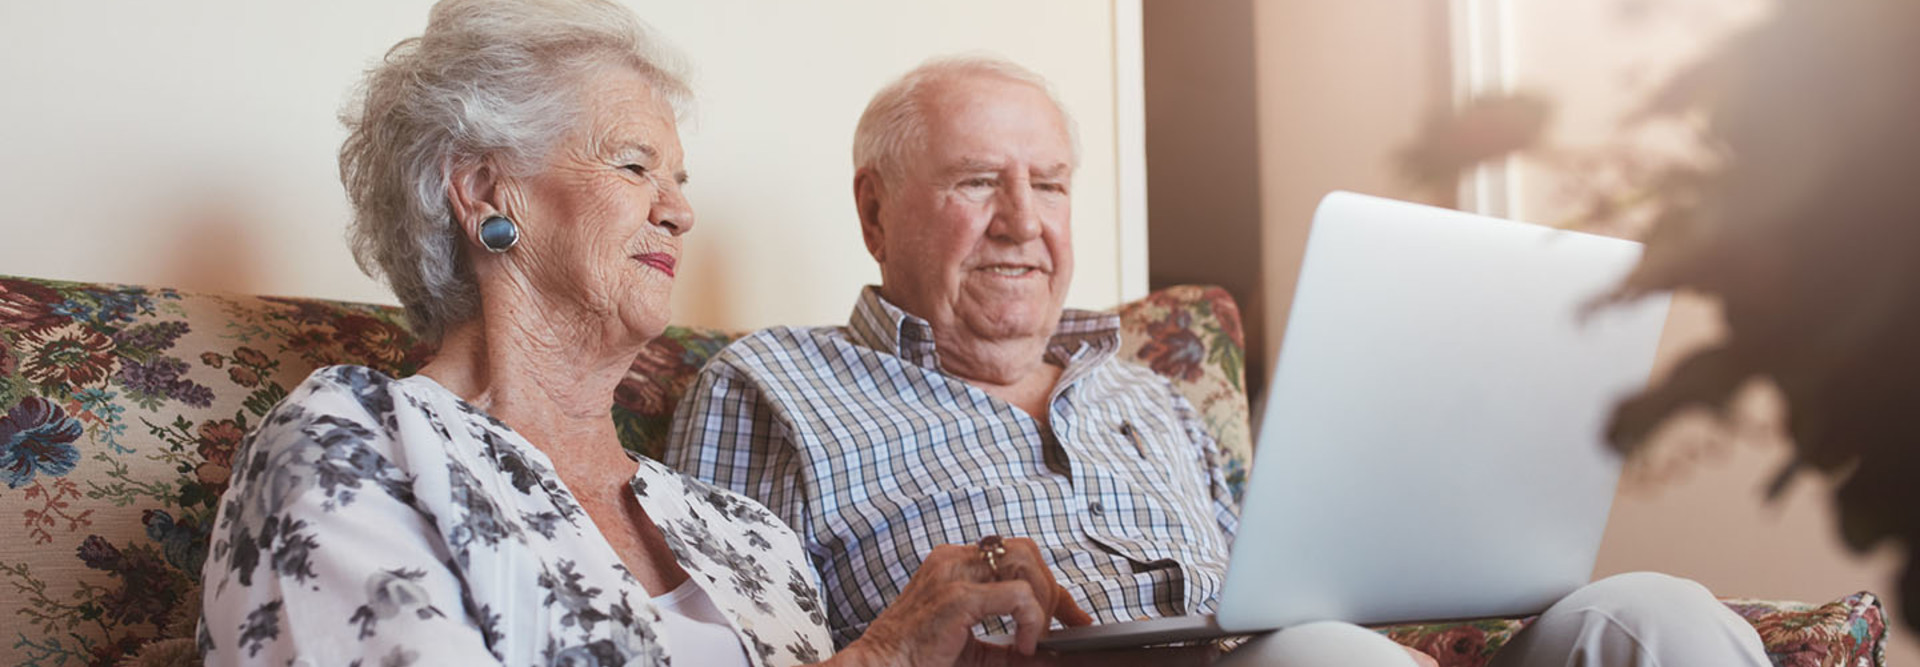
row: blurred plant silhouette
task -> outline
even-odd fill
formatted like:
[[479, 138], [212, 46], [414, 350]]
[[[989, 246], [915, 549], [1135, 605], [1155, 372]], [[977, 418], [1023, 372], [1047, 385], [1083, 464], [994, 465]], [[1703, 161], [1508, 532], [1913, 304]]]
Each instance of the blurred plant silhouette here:
[[[1681, 361], [1667, 380], [1618, 406], [1607, 437], [1625, 453], [1641, 451], [1656, 428], [1683, 410], [1702, 407], [1724, 416], [1740, 388], [1755, 379], [1773, 382], [1784, 399], [1795, 456], [1770, 487], [1776, 496], [1797, 473], [1816, 470], [1838, 482], [1834, 503], [1846, 544], [1861, 552], [1891, 540], [1908, 549], [1899, 591], [1901, 615], [1909, 628], [1920, 629], [1920, 572], [1911, 550], [1920, 539], [1920, 71], [1920, 3], [1913, 0], [1772, 0], [1769, 15], [1668, 80], [1628, 119], [1629, 125], [1674, 122], [1697, 129], [1706, 160], [1656, 162], [1637, 159], [1626, 150], [1582, 156], [1550, 155], [1563, 167], [1585, 161], [1604, 182], [1573, 202], [1584, 222], [1605, 225], [1636, 217], [1644, 222], [1647, 255], [1611, 298], [1615, 303], [1670, 289], [1703, 293], [1720, 301], [1728, 330], [1724, 340]], [[1550, 105], [1535, 96], [1479, 100], [1433, 125], [1401, 158], [1410, 177], [1449, 186], [1461, 171], [1493, 156], [1538, 152]]]

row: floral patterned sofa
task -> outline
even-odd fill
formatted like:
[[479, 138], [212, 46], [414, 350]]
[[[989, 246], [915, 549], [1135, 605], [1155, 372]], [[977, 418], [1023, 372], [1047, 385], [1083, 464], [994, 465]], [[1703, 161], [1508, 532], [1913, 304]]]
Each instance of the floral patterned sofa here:
[[[1, 663], [27, 665], [189, 664], [197, 661], [190, 639], [198, 609], [198, 579], [218, 498], [225, 486], [234, 449], [267, 409], [316, 366], [355, 362], [398, 375], [413, 373], [426, 355], [400, 323], [396, 308], [315, 300], [186, 293], [165, 289], [0, 277], [0, 477], [0, 516], [14, 528], [0, 544]], [[1238, 310], [1223, 290], [1179, 286], [1120, 307], [1127, 341], [1121, 353], [1178, 382], [1231, 452], [1230, 478], [1239, 485], [1251, 456]], [[1884, 613], [1876, 597], [1864, 591], [1823, 605], [1732, 600], [1727, 603], [1759, 628], [1777, 665], [1883, 666]], [[673, 327], [636, 360], [611, 409], [627, 446], [650, 455], [660, 447], [674, 406], [701, 364], [734, 337], [722, 332]], [[1455, 624], [1398, 626], [1381, 630], [1454, 666], [1480, 666], [1527, 618]]]

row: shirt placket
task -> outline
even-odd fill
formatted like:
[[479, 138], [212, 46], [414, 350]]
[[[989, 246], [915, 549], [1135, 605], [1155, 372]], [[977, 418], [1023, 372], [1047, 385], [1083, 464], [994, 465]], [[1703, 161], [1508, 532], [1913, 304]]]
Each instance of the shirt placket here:
[[1117, 474], [1110, 452], [1119, 451], [1126, 455], [1134, 452], [1133, 446], [1115, 433], [1106, 433], [1095, 410], [1083, 414], [1080, 401], [1074, 400], [1083, 389], [1077, 379], [1064, 385], [1053, 403], [1049, 414], [1057, 439], [1069, 463], [1074, 506], [1078, 508], [1076, 525], [1091, 540], [1134, 560], [1143, 562], [1150, 557], [1137, 549], [1142, 537], [1124, 518], [1134, 509], [1124, 474]]

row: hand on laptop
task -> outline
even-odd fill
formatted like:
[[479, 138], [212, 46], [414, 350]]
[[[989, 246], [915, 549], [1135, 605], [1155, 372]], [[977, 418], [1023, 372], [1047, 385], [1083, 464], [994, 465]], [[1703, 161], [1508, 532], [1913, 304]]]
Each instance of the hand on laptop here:
[[1008, 553], [998, 561], [998, 578], [1003, 581], [1024, 581], [1028, 583], [1036, 599], [1041, 602], [1043, 608], [1051, 610], [1049, 618], [1058, 618], [1063, 625], [1070, 627], [1090, 625], [1093, 621], [1089, 613], [1080, 608], [1065, 589], [1056, 582], [1036, 543], [1026, 538], [1006, 538], [1002, 543]]
[[[933, 548], [899, 596], [870, 625], [862, 637], [835, 656], [833, 663], [888, 665], [1014, 664], [1026, 662], [1054, 618], [1069, 626], [1090, 624], [1091, 618], [1054, 579], [1035, 544], [1025, 538], [1007, 538], [999, 543], [1005, 548], [992, 559], [997, 567], [989, 567], [980, 545], [946, 545]], [[984, 620], [1011, 615], [1017, 628], [1011, 646], [995, 646], [974, 639], [973, 627]]]

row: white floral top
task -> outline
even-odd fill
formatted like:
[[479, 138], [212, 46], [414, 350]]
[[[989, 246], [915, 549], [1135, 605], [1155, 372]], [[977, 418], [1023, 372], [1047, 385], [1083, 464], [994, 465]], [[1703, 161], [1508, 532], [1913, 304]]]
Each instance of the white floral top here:
[[[674, 640], [663, 628], [659, 610], [555, 474], [547, 457], [516, 433], [424, 376], [397, 380], [365, 367], [337, 366], [318, 370], [269, 413], [236, 455], [232, 485], [222, 498], [211, 553], [204, 567], [205, 602], [198, 640], [208, 665], [669, 665]], [[726, 616], [755, 667], [814, 662], [831, 650], [814, 576], [793, 533], [755, 502], [702, 483], [642, 457], [630, 486], [686, 570]]]

